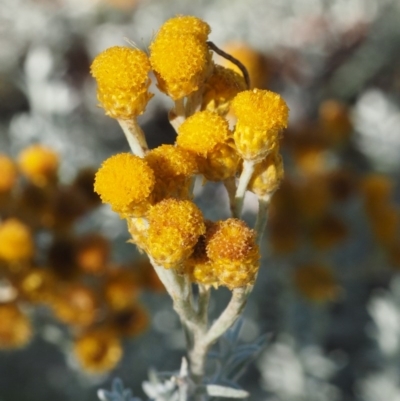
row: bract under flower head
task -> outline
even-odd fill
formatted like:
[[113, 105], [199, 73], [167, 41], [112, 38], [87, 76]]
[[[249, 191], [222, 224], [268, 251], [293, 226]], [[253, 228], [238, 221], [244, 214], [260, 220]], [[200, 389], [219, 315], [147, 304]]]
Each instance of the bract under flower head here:
[[272, 152], [268, 154], [266, 158], [256, 165], [251, 179], [248, 186], [248, 189], [260, 197], [273, 194], [278, 188], [284, 176], [283, 163], [282, 157], [279, 153], [278, 146]]
[[262, 159], [274, 148], [282, 130], [287, 127], [288, 121], [288, 108], [284, 100], [277, 94], [271, 91], [255, 89], [241, 92], [232, 100], [232, 109], [237, 118], [237, 123], [234, 132], [234, 139], [239, 152], [244, 159], [257, 161]]
[[188, 35], [192, 35], [196, 37], [202, 41], [206, 41], [208, 36], [211, 31], [210, 27], [207, 23], [200, 19], [196, 17], [192, 16], [187, 16], [179, 15], [166, 21], [159, 30], [159, 34], [171, 34]]
[[34, 253], [34, 245], [32, 235], [28, 227], [20, 221], [16, 219], [8, 219], [0, 225], [0, 259], [10, 262], [25, 260], [30, 259]]
[[211, 55], [205, 40], [200, 40], [196, 35], [182, 35], [178, 33], [166, 33], [161, 30], [150, 46], [150, 61], [158, 81], [158, 86], [160, 90], [176, 100], [189, 95], [200, 88], [207, 76], [211, 60]]
[[248, 228], [244, 222], [238, 219], [231, 218], [224, 221], [220, 221], [215, 224], [210, 232], [207, 232], [206, 247], [208, 256], [215, 267], [220, 283], [231, 289], [252, 284], [253, 284], [258, 270], [260, 257], [259, 248], [256, 242], [256, 238], [254, 230]]
[[98, 89], [97, 93], [98, 99], [105, 110], [106, 114], [113, 118], [122, 119], [130, 119], [143, 113], [149, 100], [153, 95], [148, 92], [150, 81], [148, 74], [151, 68], [146, 53], [140, 50], [117, 46], [108, 49], [98, 55], [94, 60], [91, 66], [91, 73], [98, 83]]
[[179, 128], [178, 131], [177, 144], [181, 147], [202, 156], [206, 156], [210, 152], [219, 144], [226, 142], [232, 134], [231, 133], [227, 120], [216, 113], [207, 110], [196, 113], [185, 120]]
[[153, 189], [155, 181], [154, 174], [152, 170], [144, 160], [129, 153], [121, 153], [111, 157], [104, 162], [96, 174], [94, 189], [100, 196], [103, 202], [109, 203], [114, 211], [122, 214], [133, 215], [143, 215], [149, 206], [149, 198]]
[[179, 200], [171, 198], [161, 201], [150, 209], [147, 215], [149, 221], [149, 225], [146, 250], [157, 263], [168, 268], [177, 266], [190, 256], [197, 241], [200, 235], [204, 234], [205, 230], [205, 226], [202, 213], [193, 202], [186, 200]]
[[25, 176], [35, 184], [41, 186], [45, 185], [52, 181], [56, 176], [59, 163], [59, 155], [54, 151], [44, 146], [36, 144], [28, 147], [21, 152], [18, 157], [18, 164], [21, 171]]

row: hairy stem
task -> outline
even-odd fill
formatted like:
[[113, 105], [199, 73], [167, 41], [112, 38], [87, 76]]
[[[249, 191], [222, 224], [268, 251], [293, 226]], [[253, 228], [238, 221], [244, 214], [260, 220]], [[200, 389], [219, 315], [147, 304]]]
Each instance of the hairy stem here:
[[243, 160], [243, 169], [241, 174], [236, 192], [235, 199], [234, 217], [240, 218], [243, 206], [244, 199], [248, 184], [253, 174], [255, 165], [254, 161], [247, 160]]
[[266, 227], [268, 216], [268, 210], [272, 196], [272, 194], [268, 194], [268, 195], [259, 198], [259, 207], [256, 221], [254, 229], [256, 231], [257, 235], [258, 244], [260, 244]]
[[117, 119], [124, 133], [133, 154], [140, 157], [144, 157], [145, 154], [148, 148], [144, 133], [138, 124], [136, 118], [132, 119], [133, 120], [129, 120]]

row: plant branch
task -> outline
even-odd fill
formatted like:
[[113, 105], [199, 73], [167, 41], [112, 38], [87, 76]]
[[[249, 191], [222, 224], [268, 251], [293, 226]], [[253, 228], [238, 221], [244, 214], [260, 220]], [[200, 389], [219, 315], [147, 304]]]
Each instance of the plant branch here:
[[144, 133], [138, 124], [136, 118], [131, 120], [127, 120], [119, 119], [117, 120], [121, 127], [124, 133], [133, 154], [140, 157], [144, 157], [145, 154], [148, 148]]

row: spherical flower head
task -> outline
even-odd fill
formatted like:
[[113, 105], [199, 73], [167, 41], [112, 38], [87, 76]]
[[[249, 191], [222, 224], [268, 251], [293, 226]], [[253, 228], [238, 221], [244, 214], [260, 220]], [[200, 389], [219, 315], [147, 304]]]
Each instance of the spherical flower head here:
[[200, 40], [197, 35], [190, 34], [168, 33], [160, 31], [150, 47], [150, 61], [158, 82], [159, 89], [175, 100], [189, 95], [200, 88], [209, 73], [211, 62], [211, 55], [205, 40]]
[[184, 121], [180, 126], [178, 130], [177, 143], [179, 146], [192, 152], [204, 157], [210, 152], [219, 144], [225, 143], [232, 135], [227, 120], [216, 113], [206, 110], [195, 113]]
[[234, 132], [234, 138], [238, 151], [244, 159], [257, 161], [261, 160], [272, 150], [276, 143], [282, 130], [287, 127], [288, 121], [288, 108], [284, 100], [276, 93], [266, 90], [255, 89], [241, 92], [234, 98], [231, 105], [233, 111], [237, 118], [237, 121]]
[[231, 101], [239, 92], [246, 90], [246, 85], [243, 77], [236, 72], [228, 68], [218, 65], [214, 65], [213, 71], [211, 75], [205, 82], [202, 103], [202, 109], [212, 111], [224, 116], [229, 112]]
[[184, 263], [183, 271], [190, 276], [191, 280], [194, 282], [206, 285], [213, 285], [214, 287], [218, 287], [219, 281], [216, 271], [212, 263], [207, 254], [206, 246], [206, 242], [207, 232], [210, 232], [214, 224], [212, 221], [207, 220], [205, 221], [206, 229], [206, 233], [200, 236], [194, 248], [193, 252], [190, 256]]
[[207, 233], [206, 246], [208, 256], [215, 267], [220, 283], [231, 289], [253, 284], [259, 267], [259, 261], [260, 257], [259, 248], [256, 242], [256, 236], [254, 230], [251, 230], [242, 220], [230, 218], [224, 221], [220, 221], [215, 224], [212, 230]]
[[104, 288], [104, 297], [108, 307], [114, 311], [120, 311], [127, 308], [137, 300], [139, 292], [139, 288], [137, 280], [132, 270], [125, 268], [118, 268], [110, 271], [109, 275], [106, 278]]
[[143, 113], [152, 95], [148, 91], [150, 81], [148, 74], [151, 69], [149, 60], [145, 52], [137, 49], [116, 46], [108, 49], [99, 54], [94, 60], [91, 66], [91, 74], [96, 79], [98, 86], [97, 96], [107, 115], [113, 118], [120, 119], [131, 119]]
[[198, 169], [195, 155], [184, 149], [173, 145], [162, 145], [146, 153], [145, 160], [154, 172], [156, 180], [154, 190], [154, 194], [156, 201], [161, 200], [166, 197], [188, 198], [191, 179]]
[[53, 150], [41, 145], [33, 145], [20, 152], [18, 159], [18, 164], [21, 171], [30, 181], [39, 186], [44, 186], [52, 182], [56, 177], [59, 164], [59, 155]]
[[145, 161], [137, 156], [127, 153], [121, 153], [111, 157], [104, 162], [96, 174], [94, 189], [100, 196], [103, 202], [109, 203], [114, 211], [123, 215], [143, 215], [149, 206], [149, 199], [154, 186], [155, 180], [153, 171]]
[[145, 331], [149, 325], [149, 316], [145, 308], [138, 303], [136, 303], [131, 305], [126, 308], [115, 313], [110, 317], [110, 328], [114, 331], [120, 336], [127, 337], [137, 336]]
[[1, 170], [0, 179], [0, 194], [8, 192], [12, 189], [16, 181], [18, 176], [17, 171], [15, 164], [12, 159], [7, 156], [3, 154], [0, 154], [0, 172]]
[[197, 17], [191, 16], [179, 15], [166, 21], [161, 27], [158, 33], [164, 35], [168, 34], [191, 35], [196, 37], [202, 41], [206, 41], [211, 30], [210, 26], [205, 22]]
[[302, 265], [296, 268], [294, 272], [294, 282], [296, 287], [303, 296], [311, 301], [320, 303], [333, 300], [336, 298], [339, 293], [339, 287], [336, 279], [331, 269], [323, 265], [316, 263], [310, 263], [308, 264]]
[[128, 230], [131, 236], [131, 240], [127, 241], [135, 244], [141, 253], [145, 249], [147, 236], [148, 227], [149, 225], [147, 219], [142, 217], [134, 218], [136, 217], [131, 217], [127, 220]]
[[119, 340], [113, 331], [99, 328], [99, 329], [89, 331], [76, 340], [74, 346], [74, 353], [83, 368], [90, 373], [97, 374], [106, 372], [112, 369], [117, 365], [121, 358], [123, 353], [122, 347]]
[[277, 190], [284, 176], [283, 161], [278, 149], [277, 147], [275, 150], [268, 154], [266, 158], [256, 165], [251, 179], [248, 186], [248, 189], [260, 197], [270, 196]]
[[9, 219], [0, 224], [0, 258], [8, 262], [16, 262], [31, 259], [34, 253], [34, 244], [31, 232], [28, 226], [16, 219]]
[[30, 268], [23, 276], [18, 283], [18, 290], [23, 299], [25, 299], [33, 303], [48, 303], [52, 301], [54, 297], [55, 293], [56, 280], [52, 273], [48, 269], [40, 268]]
[[146, 250], [151, 257], [159, 264], [167, 268], [176, 267], [189, 257], [200, 235], [204, 234], [205, 230], [205, 226], [202, 213], [193, 202], [186, 200], [181, 200], [170, 198], [162, 201], [151, 207], [147, 215], [149, 225]]
[[11, 349], [23, 347], [28, 343], [32, 336], [32, 327], [29, 319], [19, 308], [15, 303], [2, 303], [0, 306], [0, 349]]
[[206, 157], [198, 156], [197, 159], [199, 171], [208, 181], [222, 181], [235, 176], [237, 172], [240, 161], [240, 158], [232, 141], [228, 141], [228, 142], [217, 145]]
[[96, 274], [104, 272], [105, 269], [110, 257], [111, 248], [110, 243], [107, 238], [99, 234], [91, 233], [79, 238], [76, 251], [76, 258], [78, 266], [84, 271], [88, 273]]
[[59, 293], [57, 298], [52, 305], [56, 317], [63, 322], [75, 326], [87, 326], [93, 323], [97, 315], [98, 305], [97, 299], [95, 293], [89, 288], [80, 284], [73, 284], [62, 289]]

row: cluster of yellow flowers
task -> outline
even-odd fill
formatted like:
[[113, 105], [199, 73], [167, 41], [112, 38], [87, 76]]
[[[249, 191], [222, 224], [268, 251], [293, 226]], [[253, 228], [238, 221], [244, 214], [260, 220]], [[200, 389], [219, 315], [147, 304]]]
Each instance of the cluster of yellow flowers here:
[[[288, 121], [288, 107], [279, 95], [268, 90], [246, 89], [245, 79], [236, 71], [214, 63], [208, 40], [210, 29], [208, 24], [194, 16], [178, 16], [165, 22], [150, 45], [149, 57], [142, 51], [125, 47], [113, 47], [98, 55], [91, 66], [91, 71], [98, 84], [98, 99], [106, 114], [118, 120], [127, 134], [134, 154], [122, 153], [108, 158], [96, 173], [95, 190], [122, 218], [126, 218], [133, 242], [142, 250], [146, 252], [153, 263], [189, 276], [195, 282], [216, 287], [222, 285], [232, 289], [253, 284], [258, 270], [260, 256], [256, 232], [240, 220], [241, 202], [246, 189], [253, 191], [261, 199], [270, 197], [278, 187], [283, 177], [282, 159], [279, 153], [280, 136]], [[176, 145], [163, 145], [149, 151], [142, 132], [136, 123], [136, 117], [143, 112], [152, 95], [148, 91], [150, 81], [148, 74], [151, 70], [154, 74], [159, 90], [169, 96], [175, 104], [168, 117], [177, 132]], [[228, 189], [234, 215], [227, 220], [211, 222], [204, 219], [202, 213], [193, 201], [192, 189], [196, 175], [202, 175], [204, 180], [223, 182]], [[132, 145], [132, 133], [137, 143]]]
[[[111, 245], [108, 239], [97, 233], [88, 233], [77, 235], [74, 231], [74, 223], [101, 204], [99, 197], [93, 190], [95, 170], [82, 169], [70, 185], [59, 184], [58, 173], [59, 155], [51, 149], [40, 145], [32, 145], [21, 152], [16, 161], [4, 154], [0, 154], [0, 252], [0, 349], [18, 348], [27, 344], [34, 334], [31, 318], [38, 306], [45, 306], [51, 310], [54, 319], [66, 325], [70, 330], [75, 355], [84, 369], [96, 373], [112, 369], [122, 357], [121, 339], [139, 334], [148, 326], [148, 313], [137, 298], [142, 288], [158, 290], [163, 288], [148, 262], [137, 262], [131, 266], [117, 266], [111, 262]], [[44, 243], [38, 243], [38, 238], [44, 234], [50, 239]]]

